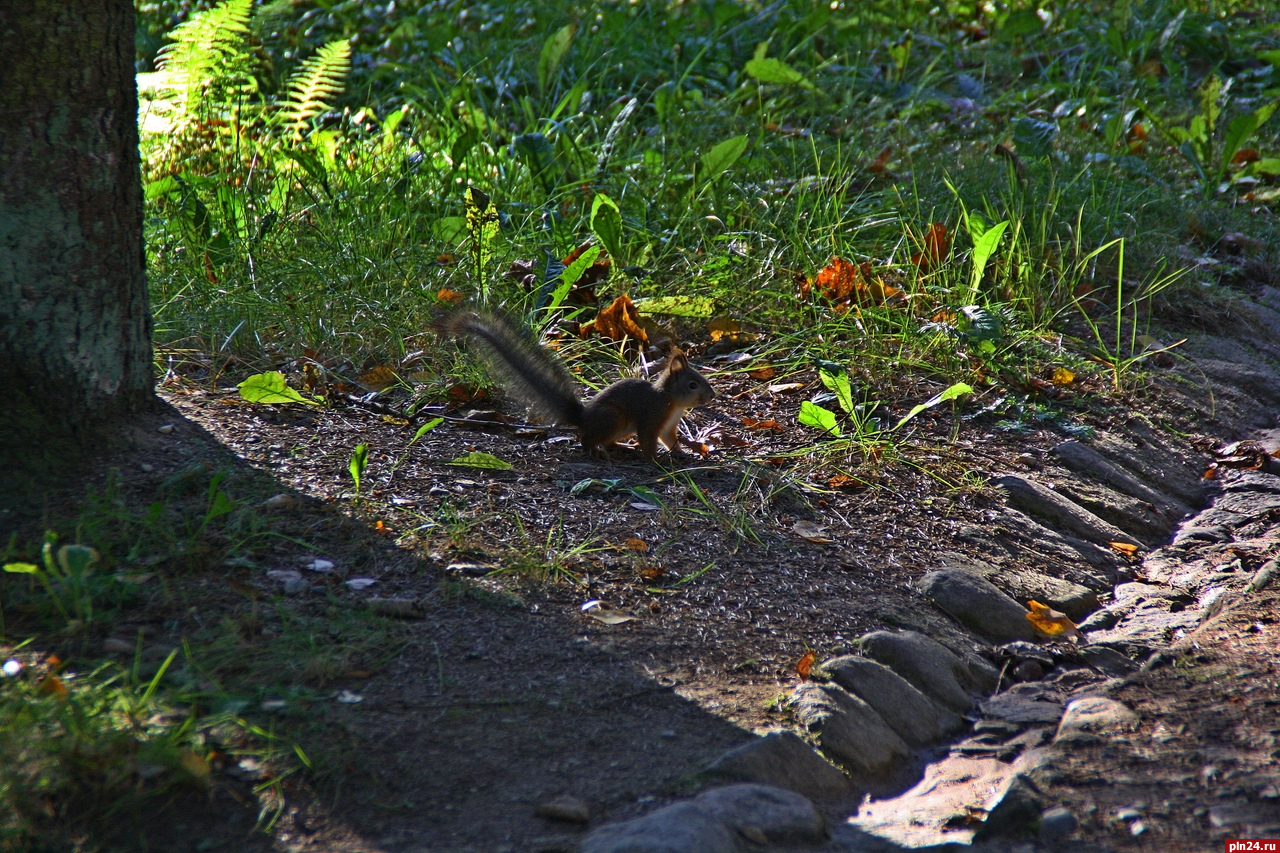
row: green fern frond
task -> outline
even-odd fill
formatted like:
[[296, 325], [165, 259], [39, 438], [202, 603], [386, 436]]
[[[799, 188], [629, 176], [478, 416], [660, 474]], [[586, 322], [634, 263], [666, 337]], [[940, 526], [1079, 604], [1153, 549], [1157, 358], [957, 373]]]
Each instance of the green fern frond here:
[[253, 0], [225, 0], [220, 5], [195, 15], [174, 29], [170, 36], [172, 42], [161, 49], [156, 59], [162, 87], [173, 92], [182, 117], [193, 117], [208, 101], [220, 105], [238, 96], [257, 92], [257, 83], [251, 71], [253, 60], [246, 47]]
[[315, 55], [307, 59], [295, 74], [291, 76], [286, 85], [287, 96], [280, 106], [283, 112], [283, 121], [296, 138], [300, 137], [312, 119], [332, 108], [334, 99], [342, 92], [351, 64], [351, 48], [349, 42], [342, 40], [334, 40], [322, 46]]

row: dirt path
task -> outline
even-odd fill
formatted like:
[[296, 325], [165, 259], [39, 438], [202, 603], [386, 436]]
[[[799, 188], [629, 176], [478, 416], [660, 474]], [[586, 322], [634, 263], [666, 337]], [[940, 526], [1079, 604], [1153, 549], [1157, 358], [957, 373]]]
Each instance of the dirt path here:
[[[810, 649], [822, 660], [860, 652], [859, 636], [878, 629], [919, 631], [964, 654], [994, 656], [993, 645], [921, 597], [916, 584], [930, 570], [975, 567], [1017, 600], [1039, 596], [1066, 608], [1080, 596], [1108, 606], [1113, 585], [1138, 576], [1136, 557], [1033, 522], [983, 482], [1008, 473], [1045, 483], [1089, 511], [1129, 524], [1140, 555], [1168, 540], [1177, 517], [1113, 501], [1063, 463], [1060, 448], [1078, 434], [1157, 488], [1170, 507], [1195, 503], [1209, 446], [1274, 424], [1280, 401], [1276, 346], [1265, 325], [1279, 318], [1277, 292], [1264, 289], [1253, 308], [1252, 342], [1202, 335], [1188, 345], [1181, 368], [1154, 371], [1127, 411], [1094, 406], [1088, 385], [1055, 404], [1061, 417], [1007, 428], [996, 414], [957, 422], [941, 408], [920, 417], [917, 431], [875, 463], [810, 465], [785, 453], [813, 437], [747, 429], [744, 417], [787, 423], [800, 397], [781, 396], [742, 374], [713, 377], [723, 399], [700, 423], [714, 425], [715, 454], [662, 473], [624, 450], [608, 465], [585, 458], [570, 444], [446, 424], [409, 449], [410, 430], [363, 411], [248, 406], [231, 390], [211, 392], [177, 380], [163, 390], [171, 409], [141, 423], [133, 449], [113, 463], [125, 472], [122, 494], [145, 505], [165, 482], [194, 465], [231, 470], [245, 501], [288, 495], [255, 513], [276, 535], [231, 569], [210, 567], [200, 583], [200, 619], [240, 625], [240, 655], [257, 660], [308, 618], [309, 641], [281, 658], [280, 683], [306, 684], [307, 698], [287, 701], [286, 724], [320, 760], [308, 782], [286, 785], [287, 804], [266, 845], [277, 850], [470, 851], [574, 850], [590, 829], [643, 814], [701, 790], [706, 763], [761, 733], [805, 729], [787, 699], [799, 682], [795, 664]], [[1200, 850], [1274, 805], [1277, 684], [1275, 594], [1244, 600], [1193, 631], [1170, 632], [1176, 663], [1115, 682], [1107, 694], [1140, 714], [1138, 727], [1117, 740], [1078, 744], [1052, 781], [1050, 799], [1070, 807], [1080, 825], [1075, 837], [1102, 849]], [[184, 812], [166, 825], [171, 849], [251, 849], [256, 842], [207, 815]], [[827, 849], [891, 849], [841, 828], [857, 799], [819, 803], [836, 832]], [[358, 442], [370, 445], [365, 501], [351, 508], [350, 452]], [[472, 449], [511, 461], [510, 471], [459, 468], [446, 463]], [[1280, 547], [1273, 517], [1261, 544], [1244, 556], [1239, 572], [1254, 569]], [[886, 405], [896, 416], [937, 389], [903, 386]], [[178, 638], [194, 631], [194, 617], [185, 611], [150, 618]], [[321, 577], [302, 570], [319, 556], [335, 565]], [[920, 771], [912, 778], [881, 783], [882, 795], [908, 787]], [[1156, 649], [1118, 646], [1138, 663]]]

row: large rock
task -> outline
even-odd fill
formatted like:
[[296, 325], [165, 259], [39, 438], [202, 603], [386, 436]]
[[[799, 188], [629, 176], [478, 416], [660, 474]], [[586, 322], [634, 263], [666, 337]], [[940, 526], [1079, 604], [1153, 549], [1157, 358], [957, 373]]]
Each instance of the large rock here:
[[1005, 494], [1010, 505], [1045, 521], [1051, 528], [1103, 546], [1114, 541], [1139, 546], [1143, 544], [1134, 537], [1095, 515], [1062, 495], [1037, 482], [1015, 475], [1010, 475], [997, 478], [996, 483]]
[[1033, 641], [1037, 639], [1037, 633], [1026, 618], [1028, 610], [978, 574], [956, 569], [943, 569], [925, 575], [919, 583], [919, 591], [938, 607], [961, 623], [983, 636], [998, 643], [1020, 640]]
[[850, 771], [856, 782], [871, 783], [887, 776], [910, 756], [910, 749], [870, 705], [836, 685], [804, 683], [792, 693], [791, 703], [800, 722], [811, 732], [816, 733], [823, 752]]
[[1164, 517], [1175, 523], [1184, 515], [1190, 512], [1190, 508], [1172, 496], [1159, 492], [1118, 466], [1109, 461], [1095, 449], [1079, 441], [1072, 440], [1061, 443], [1052, 450], [1053, 455], [1068, 468], [1079, 474], [1096, 480], [1109, 487], [1146, 502], [1157, 508]]
[[826, 824], [811, 802], [796, 793], [762, 785], [734, 785], [705, 792], [694, 800], [678, 802], [637, 818], [600, 827], [587, 836], [580, 847], [581, 853], [750, 853], [772, 845], [816, 844], [826, 841]]
[[715, 816], [707, 813], [695, 801], [682, 801], [631, 820], [602, 826], [585, 837], [580, 848], [580, 853], [743, 853], [750, 848], [734, 829]]
[[838, 799], [850, 795], [853, 786], [841, 771], [821, 757], [804, 741], [793, 733], [788, 731], [772, 733], [762, 738], [755, 739], [724, 754], [709, 766], [705, 774], [715, 778], [773, 786], [786, 789], [816, 800]]
[[926, 636], [910, 631], [899, 632], [877, 631], [863, 636], [859, 641], [863, 654], [890, 668], [926, 694], [953, 711], [964, 713], [973, 708], [974, 700], [971, 691], [985, 692], [994, 688], [999, 675], [991, 665], [968, 664], [947, 648]]
[[706, 791], [693, 800], [703, 811], [717, 818], [744, 837], [759, 843], [783, 844], [823, 842], [827, 836], [826, 825], [822, 816], [808, 799], [794, 792], [764, 785], [740, 784]]
[[960, 717], [936, 703], [903, 678], [887, 667], [871, 659], [853, 656], [841, 656], [825, 662], [821, 668], [829, 674], [835, 682], [871, 706], [890, 727], [911, 747], [919, 747], [940, 741], [947, 736], [964, 728], [964, 722]]

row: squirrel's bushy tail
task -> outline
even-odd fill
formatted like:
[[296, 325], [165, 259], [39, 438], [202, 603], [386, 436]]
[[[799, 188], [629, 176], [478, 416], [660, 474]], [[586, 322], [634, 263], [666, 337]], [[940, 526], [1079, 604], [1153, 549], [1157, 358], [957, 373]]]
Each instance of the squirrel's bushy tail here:
[[566, 368], [546, 350], [501, 315], [461, 311], [446, 317], [443, 326], [452, 336], [469, 338], [477, 343], [491, 368], [499, 372], [506, 387], [529, 406], [550, 419], [564, 425], [581, 426], [585, 406], [578, 397], [576, 385]]

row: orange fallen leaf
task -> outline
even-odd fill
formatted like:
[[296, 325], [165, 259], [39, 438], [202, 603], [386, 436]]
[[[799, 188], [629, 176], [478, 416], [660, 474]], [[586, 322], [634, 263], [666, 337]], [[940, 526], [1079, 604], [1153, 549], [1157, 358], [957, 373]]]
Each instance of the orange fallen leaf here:
[[594, 332], [602, 337], [617, 341], [622, 341], [628, 338], [642, 343], [648, 343], [649, 337], [642, 324], [638, 309], [626, 295], [619, 295], [611, 305], [600, 311], [595, 320], [582, 326], [580, 333], [585, 338]]
[[1029, 600], [1028, 605], [1030, 612], [1025, 616], [1038, 631], [1050, 637], [1073, 638], [1079, 639], [1080, 635], [1075, 624], [1064, 614], [1034, 600]]
[[463, 293], [447, 288], [441, 288], [436, 295], [437, 300], [449, 304], [455, 304], [461, 301], [465, 298]]
[[649, 546], [644, 540], [636, 537], [630, 537], [625, 540], [624, 545], [626, 549], [639, 552], [647, 551]]
[[802, 679], [808, 681], [813, 664], [816, 659], [816, 653], [811, 650], [805, 653], [799, 660], [796, 665], [796, 670]]
[[748, 417], [743, 417], [742, 422], [748, 429], [764, 431], [771, 431], [777, 433], [783, 432], [784, 427], [774, 420], [758, 420]]
[[456, 403], [468, 403], [486, 396], [485, 391], [474, 386], [463, 384], [457, 384], [448, 389], [447, 394], [450, 400]]
[[66, 696], [69, 692], [62, 680], [55, 674], [50, 674], [43, 679], [38, 685], [37, 689], [39, 693], [61, 697]]
[[848, 489], [862, 486], [863, 482], [853, 477], [843, 474], [836, 474], [827, 479], [827, 484], [830, 488], [837, 489]]
[[1244, 148], [1236, 152], [1231, 159], [1231, 164], [1236, 165], [1245, 165], [1256, 161], [1260, 159], [1260, 155], [1256, 149], [1248, 148]]
[[[575, 290], [588, 287], [608, 279], [612, 262], [605, 253], [601, 252], [596, 259], [585, 271], [575, 284]], [[575, 261], [588, 249], [592, 247], [592, 243], [584, 242], [561, 261], [567, 267]], [[594, 302], [594, 295], [591, 301]]]
[[1139, 550], [1138, 546], [1130, 543], [1120, 542], [1108, 542], [1109, 546], [1114, 550], [1126, 556], [1132, 557], [1137, 555]]
[[650, 565], [641, 569], [640, 574], [643, 579], [652, 581], [660, 579], [668, 572], [665, 566]]
[[755, 379], [762, 381], [767, 381], [773, 378], [777, 375], [777, 370], [770, 366], [766, 366], [747, 371], [747, 375]]
[[891, 155], [893, 150], [893, 146], [885, 146], [879, 153], [874, 161], [867, 167], [867, 171], [877, 174], [884, 173], [887, 169], [887, 164]]
[[927, 271], [937, 266], [944, 260], [950, 249], [950, 240], [947, 227], [941, 223], [935, 222], [930, 225], [923, 239], [923, 250], [911, 256], [911, 261], [922, 271]]

